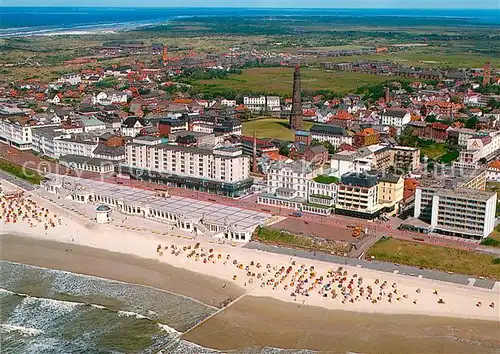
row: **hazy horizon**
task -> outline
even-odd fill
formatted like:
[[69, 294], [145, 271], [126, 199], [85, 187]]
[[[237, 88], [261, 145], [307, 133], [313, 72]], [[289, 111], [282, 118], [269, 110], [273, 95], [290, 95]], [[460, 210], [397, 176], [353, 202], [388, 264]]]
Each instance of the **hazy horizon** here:
[[53, 0], [45, 1], [42, 5], [40, 2], [31, 0], [23, 0], [19, 1], [13, 0], [4, 0], [1, 7], [37, 7], [82, 8], [88, 7], [109, 8], [197, 8], [240, 8], [283, 9], [356, 9], [360, 10], [365, 9], [396, 9], [419, 10], [500, 10], [499, 3], [497, 0], [485, 0], [479, 3], [479, 6], [474, 7], [470, 7], [471, 2], [467, 0], [452, 0], [438, 2], [430, 0], [417, 0], [413, 1], [409, 4], [396, 0], [383, 0], [379, 1], [367, 0], [358, 0], [353, 7], [353, 1], [343, 0], [336, 0], [335, 6], [331, 6], [331, 0], [309, 0], [306, 6], [301, 6], [304, 2], [297, 0], [246, 0], [240, 1], [236, 7], [233, 0], [213, 0], [209, 2], [206, 0], [193, 0], [188, 4], [182, 0], [170, 0], [168, 6], [165, 7], [162, 0], [147, 0], [140, 4], [132, 0], [109, 0], [104, 3], [100, 0], [83, 0], [77, 5], [68, 6], [66, 1], [60, 0]]

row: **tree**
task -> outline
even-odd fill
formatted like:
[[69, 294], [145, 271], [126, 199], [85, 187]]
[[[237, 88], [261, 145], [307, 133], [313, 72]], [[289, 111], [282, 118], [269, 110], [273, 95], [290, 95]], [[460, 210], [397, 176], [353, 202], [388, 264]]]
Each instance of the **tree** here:
[[413, 129], [410, 127], [406, 127], [402, 132], [399, 138], [399, 144], [405, 146], [413, 147], [417, 147], [419, 142], [418, 138], [414, 133]]
[[435, 115], [433, 114], [428, 115], [425, 119], [425, 121], [429, 123], [433, 123], [437, 121], [435, 120], [437, 120]]
[[283, 145], [281, 146], [279, 151], [280, 155], [289, 156], [290, 152], [290, 147], [289, 149], [288, 145]]
[[479, 124], [479, 119], [476, 117], [470, 117], [465, 123], [465, 128], [472, 129], [476, 129], [478, 122]]
[[322, 142], [316, 139], [313, 139], [311, 142], [311, 146], [324, 146], [328, 151], [328, 153], [332, 155], [335, 154], [336, 150], [334, 146], [329, 142], [328, 141], [324, 141]]

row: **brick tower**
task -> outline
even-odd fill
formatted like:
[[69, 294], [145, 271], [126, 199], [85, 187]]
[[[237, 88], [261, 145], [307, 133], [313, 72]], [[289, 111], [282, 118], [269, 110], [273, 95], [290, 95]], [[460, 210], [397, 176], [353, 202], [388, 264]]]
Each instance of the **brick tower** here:
[[489, 84], [490, 84], [491, 76], [491, 64], [490, 62], [486, 62], [483, 68], [483, 85], [485, 86]]
[[293, 85], [292, 102], [292, 106], [289, 124], [290, 124], [290, 128], [294, 131], [301, 130], [303, 129], [303, 116], [301, 100], [301, 86], [300, 67], [299, 65], [295, 66]]

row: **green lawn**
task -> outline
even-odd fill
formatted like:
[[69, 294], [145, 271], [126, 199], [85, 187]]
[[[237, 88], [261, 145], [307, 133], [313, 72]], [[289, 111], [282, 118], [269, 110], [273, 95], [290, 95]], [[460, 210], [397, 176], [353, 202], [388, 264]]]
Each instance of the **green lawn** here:
[[457, 151], [450, 151], [440, 157], [439, 160], [442, 164], [443, 163], [447, 164], [457, 159], [459, 155], [459, 152]]
[[376, 260], [385, 261], [419, 267], [428, 268], [475, 276], [482, 276], [495, 279], [500, 280], [500, 264], [493, 264], [494, 256], [474, 252], [407, 241], [399, 240], [391, 238], [383, 238], [371, 247], [367, 253], [368, 256], [374, 256]]
[[[293, 132], [289, 129], [288, 120], [284, 119], [274, 118], [267, 119], [262, 119], [243, 122], [243, 135], [249, 136], [253, 136], [254, 130], [257, 137], [260, 138], [277, 138], [283, 140], [293, 141], [294, 137]], [[309, 130], [313, 123], [311, 122], [304, 121], [304, 129]]]
[[328, 184], [332, 184], [333, 183], [337, 184], [339, 183], [339, 179], [337, 177], [333, 176], [330, 176], [322, 175], [314, 178], [314, 181], [318, 183]]
[[426, 156], [430, 159], [434, 160], [446, 154], [447, 150], [445, 144], [441, 143], [434, 143], [420, 147], [421, 153], [421, 154]]
[[0, 158], [0, 169], [33, 184], [39, 184], [45, 178], [34, 170], [26, 169], [21, 166], [16, 165]]
[[[293, 69], [286, 67], [274, 67], [270, 68], [253, 68], [243, 70], [241, 75], [235, 74], [230, 76], [226, 79], [200, 80], [193, 83], [196, 86], [203, 92], [212, 91], [216, 92], [228, 89], [245, 92], [258, 92], [291, 96], [293, 80]], [[326, 90], [336, 92], [343, 92], [352, 91], [362, 86], [370, 84], [380, 83], [391, 80], [404, 79], [399, 77], [392, 77], [352, 72], [345, 72], [329, 71], [319, 68], [304, 68], [301, 68], [301, 83], [303, 91], [312, 90]]]
[[275, 229], [264, 227], [260, 227], [256, 230], [257, 235], [256, 239], [262, 242], [278, 245], [286, 246], [290, 246], [329, 253], [343, 254], [349, 252], [348, 246], [337, 244], [333, 241], [324, 239], [320, 239], [299, 235], [295, 235], [291, 233]]
[[493, 56], [489, 56], [473, 53], [448, 53], [440, 52], [438, 48], [426, 47], [411, 50], [387, 53], [381, 53], [377, 54], [342, 57], [318, 58], [311, 59], [309, 62], [313, 64], [318, 64], [321, 62], [348, 62], [358, 60], [362, 61], [371, 60], [381, 61], [388, 60], [413, 66], [424, 67], [452, 67], [456, 68], [475, 67], [483, 67], [485, 61], [490, 61], [493, 67], [500, 67], [500, 58]]

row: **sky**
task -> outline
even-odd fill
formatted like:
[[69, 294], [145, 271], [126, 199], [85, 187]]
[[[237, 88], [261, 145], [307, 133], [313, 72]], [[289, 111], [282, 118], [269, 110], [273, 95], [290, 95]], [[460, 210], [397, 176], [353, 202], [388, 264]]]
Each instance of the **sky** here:
[[384, 8], [447, 9], [495, 9], [500, 10], [500, 0], [482, 0], [478, 1], [464, 0], [413, 0], [409, 1], [401, 0], [291, 0], [179, 0], [144, 0], [140, 1], [134, 0], [81, 0], [77, 2], [69, 2], [65, 0], [0, 0], [1, 6], [50, 6], [75, 7], [79, 6], [98, 7], [215, 7], [241, 7], [300, 8]]

